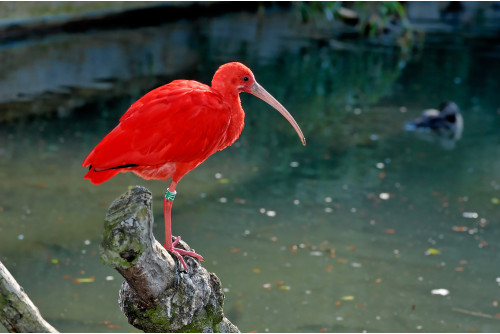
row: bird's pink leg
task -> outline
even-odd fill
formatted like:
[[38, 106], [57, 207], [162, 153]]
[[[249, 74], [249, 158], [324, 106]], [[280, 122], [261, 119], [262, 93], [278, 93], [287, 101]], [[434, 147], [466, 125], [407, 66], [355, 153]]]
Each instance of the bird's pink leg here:
[[203, 257], [197, 253], [188, 251], [181, 249], [175, 247], [181, 238], [180, 236], [176, 238], [174, 242], [172, 242], [171, 225], [171, 210], [176, 192], [175, 189], [177, 183], [173, 181], [165, 194], [164, 203], [165, 234], [165, 241], [164, 248], [173, 253], [179, 260], [187, 272], [187, 266], [182, 256], [186, 255], [194, 257], [202, 261], [204, 261]]

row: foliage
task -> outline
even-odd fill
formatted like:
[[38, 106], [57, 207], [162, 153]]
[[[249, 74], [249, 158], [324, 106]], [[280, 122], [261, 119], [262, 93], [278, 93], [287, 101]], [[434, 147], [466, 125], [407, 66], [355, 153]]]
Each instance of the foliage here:
[[372, 38], [388, 34], [392, 34], [395, 38], [396, 43], [400, 46], [405, 48], [413, 42], [414, 36], [412, 27], [408, 19], [404, 5], [398, 1], [367, 2], [363, 1], [350, 2], [340, 1], [327, 1], [323, 2], [299, 2], [296, 4], [297, 12], [302, 22], [306, 24], [312, 23], [318, 25], [324, 26], [335, 22], [337, 23], [341, 22], [346, 26], [354, 26], [361, 36]]

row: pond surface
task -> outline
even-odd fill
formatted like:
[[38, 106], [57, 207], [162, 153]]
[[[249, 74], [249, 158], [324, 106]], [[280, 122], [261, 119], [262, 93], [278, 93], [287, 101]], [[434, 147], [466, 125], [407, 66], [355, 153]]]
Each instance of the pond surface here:
[[[348, 42], [338, 43], [302, 38], [291, 17], [277, 11], [260, 20], [244, 14], [130, 30], [112, 30], [53, 36], [0, 46], [0, 57], [5, 65], [0, 71], [1, 102], [0, 145], [0, 258], [53, 326], [63, 332], [136, 332], [119, 310], [117, 298], [122, 277], [99, 261], [99, 246], [105, 212], [113, 200], [133, 185], [144, 185], [154, 193], [155, 235], [163, 243], [162, 197], [168, 182], [142, 180], [131, 174], [122, 174], [97, 187], [84, 180], [81, 162], [102, 137], [113, 128], [128, 106], [148, 90], [180, 77], [209, 83], [218, 65], [236, 59], [251, 67], [258, 81], [294, 115], [309, 143], [304, 148], [288, 123], [265, 103], [249, 95], [241, 97], [247, 115], [245, 128], [237, 143], [207, 160], [180, 182], [173, 212], [173, 235], [180, 235], [206, 259], [205, 267], [219, 276], [226, 292], [225, 315], [243, 331], [274, 332], [496, 332], [500, 331], [500, 213], [500, 101], [499, 97], [500, 53], [498, 40], [474, 40], [466, 38], [433, 38], [410, 57], [400, 57], [398, 50]], [[462, 138], [452, 144], [426, 139], [404, 130], [404, 121], [418, 117], [423, 109], [435, 108], [444, 100], [454, 100], [460, 108], [465, 122]]]

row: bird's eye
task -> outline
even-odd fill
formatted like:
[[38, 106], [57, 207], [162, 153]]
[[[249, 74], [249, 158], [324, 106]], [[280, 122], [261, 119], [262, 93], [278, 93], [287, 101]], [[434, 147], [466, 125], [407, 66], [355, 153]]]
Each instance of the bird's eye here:
[[244, 76], [243, 79], [243, 81], [248, 81], [249, 79], [249, 77], [248, 76]]

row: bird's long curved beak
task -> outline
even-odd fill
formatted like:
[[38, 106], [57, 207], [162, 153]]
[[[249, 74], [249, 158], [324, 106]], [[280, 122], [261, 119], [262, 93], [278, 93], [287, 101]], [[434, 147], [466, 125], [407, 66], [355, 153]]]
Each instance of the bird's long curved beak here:
[[266, 102], [282, 114], [289, 122], [293, 127], [299, 136], [301, 141], [304, 146], [306, 145], [306, 141], [304, 136], [299, 126], [290, 113], [270, 94], [261, 86], [256, 82], [255, 82], [249, 92], [250, 93]]

